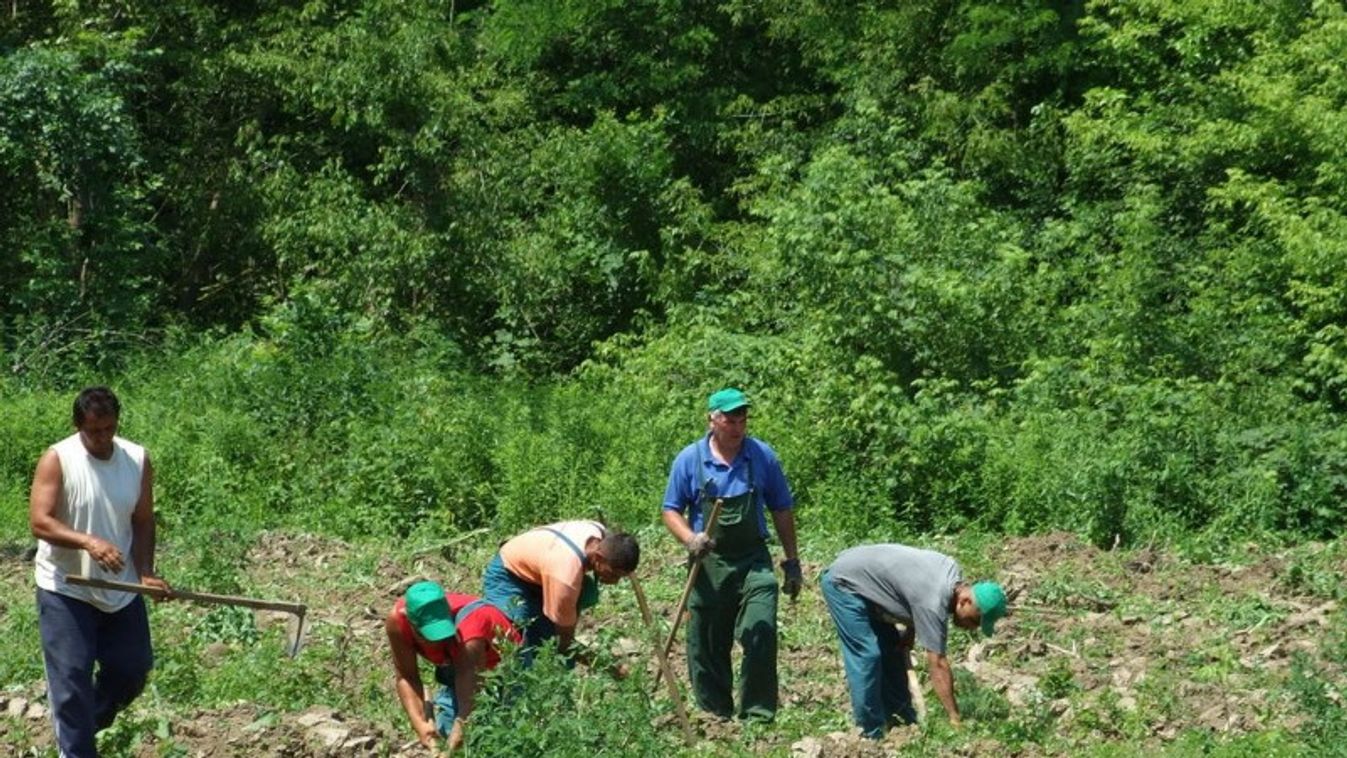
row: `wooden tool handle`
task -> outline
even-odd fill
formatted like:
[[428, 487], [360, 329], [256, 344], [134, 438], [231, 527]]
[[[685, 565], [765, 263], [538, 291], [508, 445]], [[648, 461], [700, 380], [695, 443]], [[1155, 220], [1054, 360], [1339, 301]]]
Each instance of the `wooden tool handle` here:
[[[662, 654], [667, 658], [675, 641], [678, 629], [700, 569], [702, 560], [698, 558], [691, 566], [684, 590], [672, 620], [672, 625], [668, 636], [662, 648]], [[723, 499], [717, 498], [714, 504], [703, 531], [709, 535], [716, 525], [723, 503]], [[655, 687], [657, 688], [660, 682], [662, 671], [656, 674]]]
[[666, 654], [661, 652], [658, 632], [654, 625], [654, 620], [641, 585], [635, 574], [629, 576], [643, 619], [654, 645], [660, 672], [669, 689], [684, 735], [685, 745], [692, 746], [695, 740], [679, 688], [675, 681]]
[[244, 597], [195, 592], [178, 589], [173, 589], [167, 592], [160, 588], [141, 584], [94, 578], [76, 575], [66, 576], [66, 581], [70, 584], [123, 591], [163, 598], [184, 599], [213, 604], [220, 604], [286, 612], [302, 617], [306, 611], [306, 605], [286, 602], [262, 600]]

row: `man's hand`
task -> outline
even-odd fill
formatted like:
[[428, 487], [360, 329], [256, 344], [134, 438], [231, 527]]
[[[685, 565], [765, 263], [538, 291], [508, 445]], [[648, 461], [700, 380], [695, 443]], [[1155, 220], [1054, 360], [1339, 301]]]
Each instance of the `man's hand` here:
[[155, 600], [164, 600], [172, 597], [172, 590], [170, 586], [166, 581], [159, 577], [151, 574], [140, 574], [140, 583], [145, 586], [154, 588], [162, 591], [163, 595], [154, 595]]
[[705, 532], [696, 532], [685, 541], [684, 545], [692, 559], [699, 559], [703, 557], [715, 547], [715, 541], [708, 536]]
[[452, 753], [461, 748], [464, 742], [464, 736], [463, 719], [456, 718], [450, 733], [447, 739], [446, 753]]
[[121, 571], [124, 566], [124, 557], [120, 550], [111, 543], [92, 535], [86, 535], [85, 550], [105, 570], [116, 573]]
[[[428, 720], [417, 726], [417, 731], [418, 741], [425, 747], [433, 751], [437, 749], [438, 737], [439, 737], [437, 729], [433, 721]], [[458, 725], [455, 724], [456, 730]]]
[[801, 565], [798, 559], [785, 559], [780, 563], [784, 574], [783, 592], [794, 601], [803, 587], [803, 575]]

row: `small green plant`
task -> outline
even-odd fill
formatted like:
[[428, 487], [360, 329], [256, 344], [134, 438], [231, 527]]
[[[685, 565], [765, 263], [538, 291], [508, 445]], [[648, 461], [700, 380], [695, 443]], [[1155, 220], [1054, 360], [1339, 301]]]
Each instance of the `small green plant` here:
[[590, 757], [603, 754], [652, 755], [671, 752], [678, 744], [676, 731], [662, 732], [645, 727], [659, 715], [648, 696], [649, 682], [640, 672], [621, 680], [600, 673], [611, 668], [614, 661], [600, 653], [588, 671], [572, 671], [565, 657], [558, 655], [553, 644], [546, 645], [538, 652], [531, 667], [523, 666], [520, 657], [506, 650], [501, 664], [487, 675], [487, 682], [470, 722], [467, 755], [536, 755]]
[[252, 613], [244, 608], [233, 606], [214, 606], [193, 629], [193, 635], [201, 641], [212, 642], [251, 644], [257, 642], [261, 636]]
[[181, 754], [181, 750], [172, 743], [172, 719], [160, 698], [158, 688], [151, 683], [144, 694], [128, 709], [119, 714], [111, 726], [99, 733], [98, 738], [99, 754], [111, 758], [123, 756], [135, 756], [145, 754], [141, 744], [148, 739], [159, 740], [160, 756]]
[[1046, 578], [1033, 592], [1035, 602], [1057, 607], [1070, 607], [1094, 610], [1104, 610], [1114, 607], [1118, 602], [1117, 592], [1097, 579], [1082, 579], [1072, 576]]
[[1289, 688], [1297, 705], [1306, 716], [1304, 731], [1308, 743], [1322, 745], [1347, 746], [1347, 710], [1340, 705], [1347, 694], [1347, 687], [1324, 676], [1323, 672], [1315, 670], [1309, 658], [1302, 653], [1297, 653], [1293, 658]]
[[1052, 700], [1068, 697], [1081, 689], [1070, 667], [1067, 663], [1057, 660], [1039, 680], [1038, 686], [1045, 698]]
[[1280, 584], [1294, 592], [1335, 599], [1340, 601], [1347, 597], [1347, 579], [1341, 569], [1343, 559], [1340, 549], [1334, 547], [1296, 556], [1279, 579]]

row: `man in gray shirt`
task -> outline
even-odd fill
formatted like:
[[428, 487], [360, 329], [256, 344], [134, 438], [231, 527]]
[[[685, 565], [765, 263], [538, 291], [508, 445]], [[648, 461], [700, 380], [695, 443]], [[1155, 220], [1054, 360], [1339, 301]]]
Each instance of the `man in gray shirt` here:
[[[914, 640], [925, 649], [933, 687], [954, 726], [961, 724], [954, 693], [953, 677], [946, 654], [948, 622], [952, 619], [956, 626], [969, 630], [980, 627], [985, 635], [992, 635], [994, 622], [1006, 614], [1006, 597], [1001, 587], [993, 582], [964, 583], [959, 565], [952, 558], [937, 552], [892, 543], [858, 546], [842, 552], [822, 576], [823, 594], [839, 636], [855, 721], [867, 737], [880, 738], [890, 720], [915, 721], [907, 679], [908, 653]], [[901, 635], [894, 625], [902, 623], [908, 631]]]

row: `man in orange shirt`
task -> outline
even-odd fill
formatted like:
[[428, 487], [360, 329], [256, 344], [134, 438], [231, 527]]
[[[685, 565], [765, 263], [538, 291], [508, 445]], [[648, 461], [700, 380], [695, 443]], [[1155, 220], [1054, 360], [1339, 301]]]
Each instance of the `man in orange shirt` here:
[[622, 532], [612, 532], [596, 521], [564, 521], [529, 530], [505, 542], [487, 566], [484, 578], [484, 598], [504, 611], [515, 625], [523, 631], [525, 661], [531, 661], [534, 650], [548, 639], [556, 638], [559, 652], [566, 653], [571, 646], [580, 610], [597, 601], [597, 583], [613, 584], [635, 571], [639, 562], [639, 545], [632, 535]]
[[[447, 594], [438, 583], [424, 581], [411, 585], [386, 617], [385, 626], [396, 674], [395, 690], [422, 744], [433, 751], [439, 738], [448, 736], [447, 749], [450, 753], [464, 743], [463, 723], [472, 712], [481, 680], [481, 672], [494, 668], [501, 658], [495, 643], [502, 638], [520, 644], [521, 635], [500, 609], [472, 595]], [[435, 678], [442, 686], [432, 702], [426, 702], [417, 656], [425, 658], [436, 667]]]

